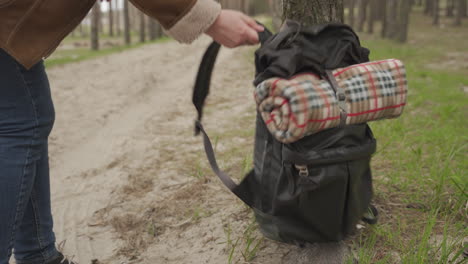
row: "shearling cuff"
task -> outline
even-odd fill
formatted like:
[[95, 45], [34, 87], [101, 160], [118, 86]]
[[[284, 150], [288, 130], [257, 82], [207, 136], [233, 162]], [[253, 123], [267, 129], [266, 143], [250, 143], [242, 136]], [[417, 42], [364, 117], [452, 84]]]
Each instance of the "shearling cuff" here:
[[183, 18], [177, 22], [174, 26], [167, 30], [167, 34], [182, 43], [190, 43], [197, 39], [200, 35], [204, 33], [214, 22], [220, 13], [221, 11], [221, 5], [213, 0], [197, 0], [196, 4], [192, 8]]

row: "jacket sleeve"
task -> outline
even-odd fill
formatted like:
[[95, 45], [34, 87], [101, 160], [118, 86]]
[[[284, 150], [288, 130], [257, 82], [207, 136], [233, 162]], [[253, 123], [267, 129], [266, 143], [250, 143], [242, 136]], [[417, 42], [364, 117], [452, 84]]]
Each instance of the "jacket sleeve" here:
[[213, 0], [130, 0], [135, 6], [148, 15], [158, 20], [165, 30], [166, 33], [178, 41], [184, 43], [191, 43], [209, 28], [214, 22], [220, 13], [221, 11], [221, 5]]

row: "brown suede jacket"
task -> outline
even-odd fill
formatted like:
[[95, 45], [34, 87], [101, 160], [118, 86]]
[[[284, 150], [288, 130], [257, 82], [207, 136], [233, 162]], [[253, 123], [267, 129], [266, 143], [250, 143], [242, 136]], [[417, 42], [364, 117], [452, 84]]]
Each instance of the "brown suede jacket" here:
[[[67, 35], [75, 28], [86, 15], [97, 0], [0, 0], [0, 47], [12, 56], [27, 68], [31, 67], [42, 59], [52, 53], [63, 39]], [[170, 36], [183, 43], [190, 43], [210, 27], [221, 11], [220, 5], [212, 0], [130, 0], [135, 6], [148, 15], [158, 20]]]

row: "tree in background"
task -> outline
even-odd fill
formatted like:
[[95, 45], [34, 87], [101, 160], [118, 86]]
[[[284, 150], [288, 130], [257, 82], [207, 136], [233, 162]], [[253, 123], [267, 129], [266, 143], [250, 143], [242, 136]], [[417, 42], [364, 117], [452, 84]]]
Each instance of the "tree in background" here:
[[142, 43], [146, 41], [146, 28], [145, 24], [146, 21], [144, 13], [140, 12], [139, 16], [140, 18], [139, 38], [139, 39], [141, 43]]
[[100, 14], [101, 12], [100, 7], [100, 3], [97, 1], [94, 5], [91, 12], [92, 13], [91, 22], [91, 49], [94, 50], [98, 50], [99, 48], [99, 26], [101, 18]]
[[454, 15], [455, 0], [446, 0], [446, 16], [449, 17], [453, 17]]
[[150, 17], [148, 24], [148, 35], [150, 40], [154, 40], [162, 36], [162, 28], [155, 19], [151, 19]]
[[126, 1], [124, 0], [123, 10], [124, 26], [124, 40], [126, 45], [127, 45], [131, 44], [130, 25], [129, 8], [128, 1]]
[[466, 11], [467, 7], [466, 0], [456, 0], [456, 12], [454, 24], [456, 26], [461, 26], [462, 22], [462, 18], [466, 16]]
[[433, 25], [439, 25], [440, 6], [439, 1], [440, 0], [433, 0], [433, 4], [432, 2], [433, 8], [433, 13], [432, 11], [433, 19]]
[[398, 28], [398, 2], [401, 1], [409, 1], [407, 0], [388, 0], [387, 2], [386, 0], [387, 8], [386, 23], [387, 27], [386, 29], [385, 36], [383, 37], [392, 39], [397, 36]]
[[367, 9], [369, 2], [369, 0], [359, 0], [358, 11], [358, 23], [356, 29], [357, 31], [361, 32], [363, 31], [365, 22], [367, 18]]
[[121, 17], [122, 13], [118, 6], [119, 1], [115, 1], [117, 2], [116, 7], [114, 12], [115, 14], [115, 23], [116, 35], [120, 37], [122, 35], [121, 26]]
[[376, 19], [378, 16], [378, 4], [377, 0], [367, 0], [369, 1], [368, 5], [369, 5], [368, 17], [367, 22], [367, 32], [370, 34], [374, 33], [374, 23]]
[[110, 37], [114, 36], [114, 22], [113, 5], [114, 1], [109, 1], [108, 17], [109, 35]]
[[356, 0], [349, 0], [348, 3], [348, 9], [349, 25], [352, 27], [354, 27], [355, 23], [355, 8]]
[[408, 37], [409, 20], [411, 9], [411, 2], [406, 0], [401, 0], [400, 3], [399, 9], [398, 26], [398, 33], [395, 38], [397, 40], [402, 43], [406, 42]]
[[387, 4], [386, 2], [382, 4], [381, 5], [381, 23], [382, 23], [380, 36], [383, 38], [385, 38], [387, 35], [388, 26], [387, 9]]

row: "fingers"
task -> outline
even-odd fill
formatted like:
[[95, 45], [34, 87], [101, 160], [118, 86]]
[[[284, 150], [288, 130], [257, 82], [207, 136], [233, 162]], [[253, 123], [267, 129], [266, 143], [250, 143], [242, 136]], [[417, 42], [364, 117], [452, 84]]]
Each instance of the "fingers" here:
[[243, 14], [242, 18], [246, 24], [258, 32], [262, 32], [264, 31], [264, 27], [260, 25], [252, 18], [248, 16]]
[[248, 28], [246, 32], [245, 40], [246, 44], [254, 45], [259, 43], [259, 39], [258, 32], [255, 30], [251, 28]]
[[224, 46], [231, 48], [237, 47], [243, 45], [254, 45], [259, 43], [259, 39], [258, 32], [264, 31], [263, 26], [258, 25], [256, 21], [243, 13], [237, 11], [227, 10], [223, 10], [214, 24], [205, 32], [216, 41]]

